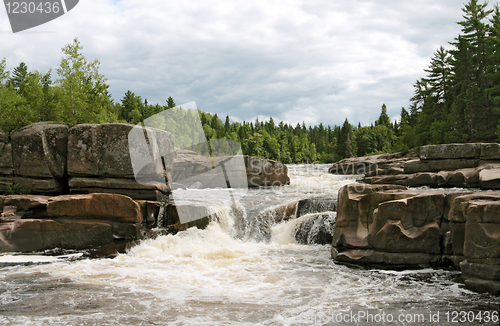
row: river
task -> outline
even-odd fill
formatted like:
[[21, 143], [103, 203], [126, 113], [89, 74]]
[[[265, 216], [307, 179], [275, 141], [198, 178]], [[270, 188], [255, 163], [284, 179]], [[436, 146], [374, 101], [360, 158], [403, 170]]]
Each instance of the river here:
[[[336, 264], [331, 259], [329, 245], [298, 245], [292, 233], [297, 220], [271, 225], [269, 238], [259, 237], [253, 221], [271, 218], [276, 206], [285, 205], [301, 198], [321, 196], [336, 196], [338, 189], [344, 185], [353, 182], [354, 177], [327, 174], [328, 165], [291, 165], [288, 170], [292, 181], [289, 186], [270, 189], [251, 189], [234, 205], [219, 215], [219, 222], [213, 222], [204, 230], [192, 228], [187, 231], [143, 241], [127, 253], [112, 259], [69, 259], [73, 257], [0, 256], [0, 261], [39, 260], [39, 264], [25, 264], [0, 267], [0, 325], [375, 325], [498, 325], [494, 318], [498, 311], [498, 297], [470, 292], [463, 287], [457, 271], [429, 269], [403, 272], [358, 269]], [[464, 319], [459, 315], [461, 311], [470, 314]]]

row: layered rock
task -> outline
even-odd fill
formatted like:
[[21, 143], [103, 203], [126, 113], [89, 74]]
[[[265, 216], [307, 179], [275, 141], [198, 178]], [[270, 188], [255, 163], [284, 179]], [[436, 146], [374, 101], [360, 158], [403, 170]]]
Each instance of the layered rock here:
[[140, 239], [142, 215], [138, 204], [130, 198], [122, 195], [104, 194], [92, 194], [88, 195], [68, 195], [55, 197], [33, 196], [8, 196], [3, 198], [3, 211], [0, 226], [0, 237], [5, 245], [2, 251], [31, 252], [57, 248], [66, 249], [87, 249], [109, 244], [119, 241], [131, 241]]
[[[464, 144], [449, 144], [421, 146], [420, 151], [420, 158], [407, 157], [403, 162], [387, 159], [383, 160], [380, 155], [343, 160], [330, 168], [330, 173], [345, 174], [364, 174], [363, 182], [370, 184], [393, 184], [414, 187], [428, 186], [432, 188], [451, 187], [460, 187], [490, 189], [495, 190], [500, 189], [500, 144], [492, 143], [468, 143]], [[397, 152], [390, 155], [401, 156]]]
[[332, 258], [341, 263], [395, 269], [418, 268], [429, 266], [453, 266], [462, 270], [466, 286], [475, 290], [500, 291], [500, 193], [491, 191], [470, 193], [447, 193], [436, 191], [413, 191], [401, 186], [391, 185], [368, 185], [354, 184], [343, 187], [340, 191], [337, 216], [332, 243]]

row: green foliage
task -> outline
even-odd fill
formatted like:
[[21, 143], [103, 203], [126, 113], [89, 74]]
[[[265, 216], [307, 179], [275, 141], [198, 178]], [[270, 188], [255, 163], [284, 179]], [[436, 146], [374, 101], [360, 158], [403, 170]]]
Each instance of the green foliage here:
[[61, 88], [59, 114], [59, 120], [63, 121], [71, 125], [79, 123], [90, 122], [100, 123], [111, 122], [118, 118], [111, 115], [111, 100], [107, 91], [109, 87], [107, 80], [99, 71], [100, 62], [96, 60], [88, 62], [81, 52], [83, 48], [77, 38], [71, 43], [62, 48], [63, 57], [61, 60], [60, 67], [55, 70], [60, 78], [55, 83]]
[[[414, 83], [414, 93], [408, 109], [401, 108], [400, 120], [392, 124], [386, 104], [382, 104], [380, 116], [371, 126], [351, 125], [346, 118], [342, 126], [326, 126], [322, 124], [306, 127], [305, 123], [294, 125], [282, 122], [276, 123], [272, 117], [269, 121], [231, 122], [227, 115], [223, 122], [218, 116], [193, 109], [183, 111], [175, 121], [163, 112], [167, 110], [180, 110], [170, 95], [164, 105], [156, 104], [152, 105], [130, 90], [125, 93], [120, 103], [114, 103], [108, 93], [107, 79], [99, 72], [100, 61], [88, 61], [81, 52], [83, 48], [77, 38], [62, 49], [63, 57], [57, 70], [58, 78], [53, 84], [50, 71], [43, 73], [29, 70], [27, 65], [22, 62], [10, 73], [6, 68], [6, 59], [0, 60], [0, 128], [9, 132], [33, 122], [54, 120], [72, 124], [87, 122], [125, 122], [135, 124], [144, 122], [161, 129], [167, 128], [174, 134], [178, 147], [198, 149], [200, 153], [208, 154], [212, 147], [217, 147], [216, 139], [234, 140], [240, 143], [243, 154], [282, 161], [286, 163], [319, 162], [328, 163], [349, 157], [399, 151], [406, 153], [415, 147], [427, 144], [478, 141], [496, 141], [500, 139], [500, 10], [497, 4], [493, 10], [488, 10], [487, 3], [481, 3], [477, 0], [469, 0], [463, 7], [463, 20], [457, 23], [462, 27], [461, 34], [450, 44], [452, 48], [447, 50], [442, 46], [435, 52], [423, 77]], [[199, 119], [204, 129], [196, 131], [189, 127], [191, 119]], [[228, 143], [219, 150], [229, 153], [235, 150]], [[196, 144], [204, 143], [207, 138], [212, 145], [203, 147]]]
[[30, 194], [31, 192], [32, 191], [26, 190], [19, 184], [15, 184], [11, 187], [10, 185], [7, 185], [7, 195], [17, 195]]

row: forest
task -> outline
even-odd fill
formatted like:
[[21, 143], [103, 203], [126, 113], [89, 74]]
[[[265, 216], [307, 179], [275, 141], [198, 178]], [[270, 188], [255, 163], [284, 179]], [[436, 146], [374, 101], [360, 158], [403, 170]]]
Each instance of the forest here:
[[[380, 117], [369, 126], [353, 125], [346, 119], [341, 126], [307, 126], [303, 123], [294, 126], [283, 122], [270, 121], [231, 122], [228, 116], [222, 119], [215, 114], [199, 111], [199, 116], [207, 139], [230, 139], [240, 142], [243, 154], [277, 160], [286, 163], [330, 163], [344, 158], [400, 151], [404, 153], [415, 147], [428, 144], [454, 143], [482, 141], [495, 142], [500, 140], [500, 10], [498, 4], [490, 10], [487, 2], [481, 3], [476, 0], [470, 0], [462, 9], [464, 20], [457, 22], [461, 27], [461, 33], [449, 43], [449, 51], [443, 45], [435, 52], [423, 77], [416, 81], [408, 109], [401, 108], [399, 121], [391, 121], [385, 104], [381, 104]], [[120, 122], [137, 124], [156, 114], [176, 107], [174, 99], [170, 96], [164, 104], [151, 104], [145, 99], [129, 90], [118, 103], [109, 94], [107, 80], [99, 71], [99, 60], [89, 61], [82, 54], [82, 45], [76, 40], [62, 48], [62, 58], [54, 80], [52, 69], [43, 74], [36, 70], [29, 71], [27, 65], [22, 62], [11, 71], [7, 71], [5, 58], [0, 61], [0, 129], [10, 133], [30, 123], [42, 121], [57, 121], [72, 125], [80, 123], [103, 123]]]

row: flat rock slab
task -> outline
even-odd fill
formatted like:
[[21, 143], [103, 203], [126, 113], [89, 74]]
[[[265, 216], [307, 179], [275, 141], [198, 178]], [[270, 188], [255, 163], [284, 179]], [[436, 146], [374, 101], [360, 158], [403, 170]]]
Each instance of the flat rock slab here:
[[426, 253], [390, 253], [367, 249], [361, 250], [353, 249], [340, 252], [335, 248], [332, 248], [332, 256], [337, 262], [364, 266], [371, 267], [375, 267], [383, 269], [406, 269], [423, 268], [433, 266], [439, 266], [441, 259], [441, 255], [434, 255]]
[[17, 207], [17, 209], [22, 211], [26, 211], [38, 208], [46, 208], [46, 207], [51, 196], [31, 195], [11, 195], [7, 196], [0, 196], [0, 210], [5, 206], [13, 206]]
[[481, 154], [481, 143], [461, 143], [459, 144], [446, 144], [432, 145], [422, 146], [420, 149], [420, 160], [435, 160], [450, 159], [473, 158], [479, 158]]
[[141, 222], [141, 217], [140, 208], [138, 204], [129, 197], [116, 194], [99, 194], [78, 195], [66, 195], [55, 197], [49, 200], [47, 207], [47, 212], [50, 217], [83, 218], [109, 220], [134, 223]]
[[500, 168], [497, 168], [493, 169], [483, 169], [479, 174], [479, 182], [482, 189], [485, 189], [500, 190]]
[[464, 275], [469, 276], [476, 277], [481, 279], [490, 280], [500, 281], [500, 265], [494, 265], [484, 264], [472, 263], [466, 260], [460, 263], [460, 267]]

